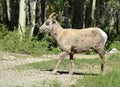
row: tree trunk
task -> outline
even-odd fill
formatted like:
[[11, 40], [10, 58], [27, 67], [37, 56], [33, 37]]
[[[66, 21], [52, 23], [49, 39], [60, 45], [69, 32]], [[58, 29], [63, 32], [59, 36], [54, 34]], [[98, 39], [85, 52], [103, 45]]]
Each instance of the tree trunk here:
[[87, 0], [86, 2], [87, 6], [86, 4], [85, 17], [85, 27], [87, 28], [91, 26], [91, 15], [92, 3], [91, 4], [92, 0]]
[[91, 14], [92, 22], [91, 21], [92, 24], [90, 25], [95, 27], [95, 20], [94, 16], [96, 7], [96, 0], [93, 0], [92, 5], [92, 9]]
[[6, 0], [7, 5], [7, 9], [8, 21], [11, 21], [11, 17], [10, 6], [10, 0]]
[[2, 0], [2, 22], [6, 24], [8, 23], [8, 18], [7, 11], [7, 7], [6, 0]]
[[83, 19], [84, 21], [83, 17], [84, 19], [83, 14], [84, 6], [83, 1], [77, 0], [72, 2], [74, 3], [72, 4], [73, 8], [73, 10], [72, 8], [73, 12], [72, 15], [73, 13], [72, 23], [72, 27], [75, 28], [80, 28], [78, 29], [83, 28]]
[[30, 0], [26, 0], [27, 2], [27, 7], [26, 5], [27, 9], [26, 12], [27, 18], [26, 16], [27, 20], [27, 25], [31, 25], [31, 9]]
[[37, 25], [39, 21], [39, 23], [40, 25], [44, 23], [45, 15], [45, 8], [46, 0], [41, 0], [41, 4], [40, 2], [41, 6], [40, 4], [41, 7], [38, 7], [42, 9], [39, 9], [40, 15], [40, 19], [41, 20], [37, 21]]
[[26, 22], [26, 4], [25, 0], [20, 0], [20, 4], [19, 9], [20, 7], [19, 14], [19, 25], [18, 29], [20, 34], [20, 38], [22, 42], [22, 37], [25, 32]]
[[32, 26], [31, 30], [30, 35], [33, 36], [34, 29], [36, 24], [35, 25], [36, 13], [36, 4], [37, 0], [34, 0], [33, 2], [32, 9], [31, 8], [32, 12], [31, 20]]

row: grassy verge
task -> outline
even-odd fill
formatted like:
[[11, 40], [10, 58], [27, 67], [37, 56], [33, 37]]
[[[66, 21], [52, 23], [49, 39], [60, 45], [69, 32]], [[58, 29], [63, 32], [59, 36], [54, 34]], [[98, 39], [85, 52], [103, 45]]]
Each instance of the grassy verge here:
[[106, 73], [106, 75], [102, 76], [104, 75], [90, 76], [84, 76], [84, 77], [81, 81], [81, 79], [78, 80], [75, 87], [82, 87], [80, 86], [89, 87], [120, 87], [120, 71], [116, 70], [112, 70], [111, 72]]
[[81, 87], [79, 86], [90, 87], [120, 87], [120, 54], [116, 54], [118, 55], [112, 55], [108, 57], [108, 61], [107, 66], [110, 66], [111, 68], [111, 70], [110, 71], [106, 71], [108, 72], [104, 75], [100, 75], [102, 74], [95, 76], [84, 76], [84, 77], [81, 81], [81, 79], [78, 80], [75, 87]]

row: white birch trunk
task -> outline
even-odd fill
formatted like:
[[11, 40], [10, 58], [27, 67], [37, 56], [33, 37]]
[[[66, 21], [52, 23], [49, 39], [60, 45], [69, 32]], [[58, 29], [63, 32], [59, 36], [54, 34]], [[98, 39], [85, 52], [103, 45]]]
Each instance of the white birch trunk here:
[[20, 38], [22, 41], [22, 37], [25, 32], [26, 22], [26, 5], [25, 0], [20, 0], [20, 4], [19, 9], [20, 7], [19, 12], [19, 25], [18, 29], [20, 34]]
[[7, 8], [7, 13], [9, 22], [11, 20], [11, 16], [10, 7], [10, 0], [6, 0]]
[[94, 17], [96, 5], [96, 0], [93, 0], [92, 7], [91, 17], [93, 22], [93, 26], [95, 26], [95, 18]]
[[37, 0], [34, 0], [33, 5], [32, 7], [31, 5], [32, 9], [31, 8], [32, 12], [30, 13], [32, 13], [31, 18], [32, 27], [30, 33], [31, 36], [33, 36], [34, 31], [35, 27], [35, 23], [36, 13], [36, 4]]

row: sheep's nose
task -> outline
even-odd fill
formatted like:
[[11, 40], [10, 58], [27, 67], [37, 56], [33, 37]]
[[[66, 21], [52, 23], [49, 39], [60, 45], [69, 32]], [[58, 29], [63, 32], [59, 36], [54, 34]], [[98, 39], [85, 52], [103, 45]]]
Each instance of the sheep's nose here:
[[39, 33], [40, 31], [41, 33], [45, 31], [44, 26], [43, 28], [43, 24], [39, 29]]
[[39, 32], [43, 32], [43, 30], [42, 26], [40, 27], [39, 28]]

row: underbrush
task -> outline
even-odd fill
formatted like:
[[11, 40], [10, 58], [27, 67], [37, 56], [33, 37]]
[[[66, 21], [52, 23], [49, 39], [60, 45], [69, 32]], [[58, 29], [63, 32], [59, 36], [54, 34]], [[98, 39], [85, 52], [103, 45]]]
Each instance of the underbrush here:
[[108, 46], [108, 50], [112, 50], [110, 49], [115, 48], [120, 51], [120, 41], [115, 41], [109, 44], [111, 45]]
[[28, 54], [35, 56], [37, 56], [45, 54], [50, 54], [55, 53], [55, 54], [59, 52], [59, 49], [54, 45], [54, 41], [52, 37], [49, 35], [48, 34], [36, 36], [34, 37], [30, 37], [29, 30], [30, 32], [30, 28], [28, 27], [27, 26], [26, 31], [24, 35], [23, 36], [22, 42], [20, 39], [20, 36], [17, 29], [16, 29], [13, 31], [8, 31], [6, 26], [1, 24], [0, 25], [0, 49], [1, 47], [0, 51], [19, 53]]

